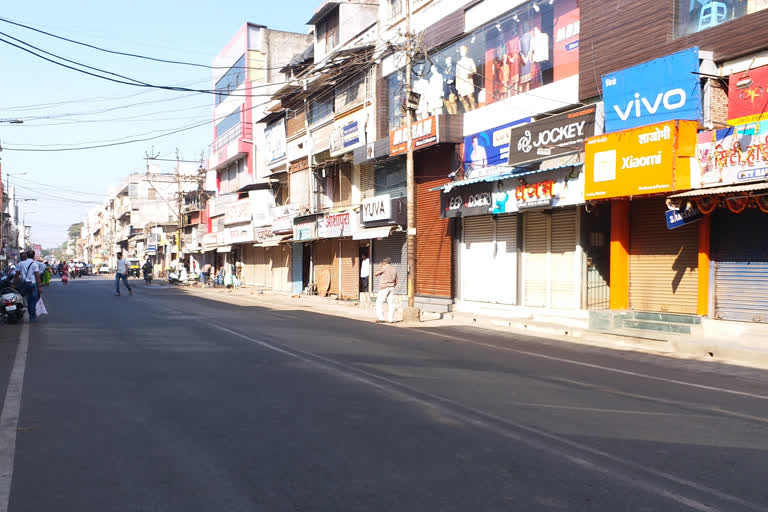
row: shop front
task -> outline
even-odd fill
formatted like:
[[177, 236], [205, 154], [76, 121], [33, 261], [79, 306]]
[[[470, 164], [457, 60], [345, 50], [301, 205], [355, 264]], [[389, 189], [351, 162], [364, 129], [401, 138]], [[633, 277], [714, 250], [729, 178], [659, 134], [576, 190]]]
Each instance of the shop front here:
[[334, 295], [341, 299], [351, 299], [355, 300], [359, 298], [359, 278], [360, 242], [352, 238], [353, 233], [359, 229], [359, 213], [353, 210], [348, 210], [343, 212], [329, 213], [318, 219], [317, 226], [318, 239], [314, 245], [315, 282], [317, 286], [317, 293], [322, 296]]
[[292, 269], [292, 293], [299, 293], [306, 292], [311, 294], [315, 293], [314, 286], [314, 276], [313, 243], [317, 238], [317, 227], [318, 215], [310, 215], [306, 216], [294, 216], [292, 230], [293, 230], [292, 255], [291, 265]]
[[695, 157], [697, 121], [669, 121], [594, 137], [587, 141], [585, 165], [585, 200], [590, 201], [611, 200], [610, 257], [610, 308], [620, 310], [629, 309], [664, 313], [703, 314], [700, 297], [707, 294], [706, 283], [701, 280], [701, 273], [708, 275], [708, 265], [700, 267], [701, 237], [696, 222], [668, 228], [666, 192], [687, 190], [696, 185], [697, 168]]
[[364, 200], [361, 206], [361, 228], [353, 234], [353, 238], [361, 241], [361, 248], [369, 256], [371, 264], [371, 272], [368, 289], [360, 291], [373, 292], [378, 292], [378, 280], [373, 276], [373, 272], [385, 257], [390, 257], [392, 264], [397, 273], [398, 279], [394, 294], [399, 295], [407, 295], [407, 246], [405, 233], [406, 217], [406, 197], [392, 197], [388, 194], [381, 194], [368, 199]]

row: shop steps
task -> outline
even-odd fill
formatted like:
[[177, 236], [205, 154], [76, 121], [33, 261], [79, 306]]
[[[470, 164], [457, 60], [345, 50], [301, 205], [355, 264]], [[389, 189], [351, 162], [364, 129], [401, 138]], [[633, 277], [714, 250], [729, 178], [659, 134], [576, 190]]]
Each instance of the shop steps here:
[[701, 318], [694, 315], [650, 312], [628, 311], [592, 311], [590, 315], [590, 329], [607, 334], [663, 341], [679, 340], [682, 336], [690, 336], [695, 328], [701, 324]]
[[452, 309], [453, 303], [453, 299], [436, 297], [422, 296], [417, 296], [414, 298], [415, 306], [426, 312], [435, 313], [449, 313]]

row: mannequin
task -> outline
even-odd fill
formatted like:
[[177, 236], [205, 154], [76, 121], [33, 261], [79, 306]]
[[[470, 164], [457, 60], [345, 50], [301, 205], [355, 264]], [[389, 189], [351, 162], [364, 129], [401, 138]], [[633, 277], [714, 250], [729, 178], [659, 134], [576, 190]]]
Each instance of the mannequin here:
[[530, 28], [530, 24], [527, 20], [522, 22], [522, 28], [520, 38], [520, 56], [521, 60], [520, 79], [520, 89], [524, 92], [530, 90], [533, 77], [533, 70], [534, 66], [533, 57], [533, 35]]
[[453, 60], [450, 56], [445, 58], [445, 72], [443, 84], [443, 100], [447, 114], [458, 114], [458, 95], [456, 89], [456, 77]]
[[468, 49], [466, 45], [461, 45], [460, 50], [461, 59], [456, 63], [456, 88], [460, 99], [466, 113], [476, 108], [476, 104], [474, 96], [474, 91], [475, 87], [473, 78], [477, 70], [475, 63], [468, 55]]
[[413, 84], [413, 90], [420, 95], [420, 98], [418, 106], [416, 110], [416, 119], [420, 120], [428, 117], [428, 109], [427, 105], [429, 89], [429, 81], [425, 78], [425, 74], [420, 74]]
[[427, 96], [427, 108], [431, 115], [439, 115], [443, 113], [444, 97], [444, 92], [443, 88], [444, 78], [437, 67], [438, 66], [432, 66], [431, 71]]

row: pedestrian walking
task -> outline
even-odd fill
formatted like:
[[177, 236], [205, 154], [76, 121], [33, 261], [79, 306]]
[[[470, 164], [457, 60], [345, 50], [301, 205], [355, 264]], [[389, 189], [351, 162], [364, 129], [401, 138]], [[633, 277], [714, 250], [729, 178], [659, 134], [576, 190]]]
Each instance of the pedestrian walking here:
[[129, 268], [129, 264], [128, 260], [123, 258], [123, 253], [118, 251], [117, 256], [117, 269], [115, 281], [115, 287], [116, 291], [115, 296], [120, 296], [120, 281], [122, 280], [129, 292], [129, 295], [132, 295], [132, 289], [128, 283], [127, 276]]
[[13, 286], [26, 298], [29, 317], [30, 322], [35, 322], [37, 317], [37, 305], [41, 292], [40, 288], [41, 282], [37, 263], [34, 258], [35, 252], [31, 249], [28, 253], [22, 252], [21, 256], [22, 260], [17, 266], [16, 273]]
[[364, 252], [360, 263], [360, 292], [369, 292], [370, 261], [368, 255], [368, 254]]
[[46, 262], [45, 267], [45, 268], [41, 277], [41, 281], [43, 286], [49, 286], [51, 279], [52, 273], [50, 265]]
[[206, 286], [210, 277], [212, 266], [210, 263], [206, 263], [202, 268], [201, 278], [201, 282], [203, 286]]
[[377, 323], [385, 322], [384, 313], [384, 303], [388, 302], [388, 316], [387, 321], [391, 324], [394, 320], [394, 314], [395, 310], [394, 303], [394, 289], [397, 284], [397, 273], [391, 264], [391, 258], [386, 257], [382, 260], [379, 268], [374, 275], [379, 278], [379, 290], [377, 294], [376, 308], [377, 312]]

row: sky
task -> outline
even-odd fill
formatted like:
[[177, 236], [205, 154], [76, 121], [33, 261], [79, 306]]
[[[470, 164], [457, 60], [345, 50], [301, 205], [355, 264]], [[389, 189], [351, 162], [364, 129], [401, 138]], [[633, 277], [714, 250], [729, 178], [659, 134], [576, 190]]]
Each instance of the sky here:
[[[116, 185], [131, 172], [145, 172], [147, 154], [169, 159], [181, 158], [191, 160], [206, 158], [212, 135], [213, 96], [208, 94], [159, 90], [114, 83], [60, 67], [0, 41], [0, 139], [3, 182], [15, 187], [18, 198], [36, 200], [22, 202], [25, 224], [30, 225], [33, 241], [47, 247], [59, 246], [66, 238], [67, 226], [84, 219], [88, 211], [102, 204], [110, 187]], [[279, 9], [266, 0], [230, 0], [223, 3], [195, 0], [136, 0], [125, 2], [43, 0], [39, 2], [5, 2], [0, 17], [68, 38], [117, 51], [210, 65], [216, 54], [226, 45], [243, 23], [249, 21], [280, 30], [307, 32], [304, 24], [323, 0], [283, 0]], [[68, 59], [152, 84], [211, 89], [211, 69], [161, 63], [105, 53], [58, 40], [0, 20], [0, 39], [20, 45], [11, 37]], [[97, 149], [67, 151], [63, 149], [160, 136], [156, 139]], [[161, 171], [172, 172], [176, 162], [158, 162]], [[11, 119], [23, 119], [23, 124], [8, 124]], [[204, 126], [188, 128], [207, 121]]]

